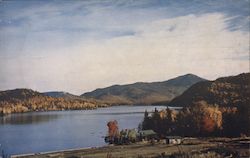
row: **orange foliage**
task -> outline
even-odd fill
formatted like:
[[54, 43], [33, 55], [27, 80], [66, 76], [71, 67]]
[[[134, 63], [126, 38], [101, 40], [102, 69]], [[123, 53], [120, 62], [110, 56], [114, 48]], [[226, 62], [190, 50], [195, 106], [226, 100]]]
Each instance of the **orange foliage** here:
[[109, 121], [107, 124], [109, 130], [108, 131], [110, 137], [114, 137], [118, 135], [119, 134], [118, 123], [115, 119], [114, 121]]
[[203, 123], [201, 127], [201, 131], [205, 133], [210, 133], [214, 131], [216, 127], [216, 125], [215, 121], [211, 118], [207, 116], [205, 116], [202, 121], [202, 123]]

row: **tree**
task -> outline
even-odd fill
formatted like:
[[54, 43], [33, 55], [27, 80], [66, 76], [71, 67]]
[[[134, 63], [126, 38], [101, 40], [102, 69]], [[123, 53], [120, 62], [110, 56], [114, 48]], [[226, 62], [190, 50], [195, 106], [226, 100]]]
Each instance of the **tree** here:
[[110, 121], [107, 123], [108, 129], [108, 133], [110, 138], [113, 138], [119, 136], [119, 132], [118, 123], [115, 119], [114, 121]]
[[152, 128], [150, 129], [152, 129], [156, 132], [162, 134], [163, 133], [162, 128], [162, 120], [160, 116], [159, 112], [155, 107], [155, 111], [152, 115], [152, 119], [151, 117], [152, 121], [151, 120], [152, 125]]
[[250, 108], [248, 104], [242, 104], [238, 106], [237, 111], [233, 110], [235, 109], [227, 110], [227, 111], [223, 113], [223, 134], [227, 136], [236, 136], [245, 135], [249, 136], [250, 134], [250, 126], [249, 128], [250, 122]]
[[165, 113], [165, 117], [162, 118], [162, 122], [161, 126], [162, 131], [161, 133], [165, 135], [169, 135], [173, 133], [175, 129], [175, 123], [176, 115], [173, 110], [172, 110], [168, 108], [164, 111]]
[[237, 122], [238, 122], [237, 119], [235, 112], [224, 112], [223, 115], [223, 130], [222, 132], [224, 136], [238, 136], [239, 134], [238, 130], [239, 132], [239, 130]]
[[149, 129], [153, 129], [153, 125], [151, 117], [149, 117], [149, 115], [147, 111], [148, 110], [145, 110], [144, 117], [144, 119], [142, 123], [142, 129], [145, 130]]
[[194, 108], [193, 106], [191, 111], [194, 121], [194, 128], [198, 131], [194, 132], [198, 135], [204, 135], [202, 136], [208, 135], [212, 135], [215, 131], [217, 128], [221, 128], [222, 120], [222, 114], [219, 110], [217, 106], [211, 105], [205, 102], [205, 101], [201, 101], [196, 103], [195, 104]]
[[238, 122], [240, 133], [241, 134], [248, 135], [249, 137], [250, 133], [250, 109], [249, 105], [245, 104], [243, 104], [238, 107], [237, 116], [239, 121]]

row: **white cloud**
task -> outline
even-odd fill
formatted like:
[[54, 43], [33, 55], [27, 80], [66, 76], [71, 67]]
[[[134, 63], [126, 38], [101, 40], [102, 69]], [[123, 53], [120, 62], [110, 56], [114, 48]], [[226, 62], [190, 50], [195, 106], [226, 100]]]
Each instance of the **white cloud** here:
[[[248, 56], [249, 38], [249, 32], [245, 32], [240, 30], [230, 31], [227, 29], [228, 25], [228, 17], [221, 13], [215, 13], [196, 15], [190, 14], [183, 16], [168, 18], [164, 18], [163, 13], [155, 10], [130, 10], [129, 15], [126, 10], [120, 11], [112, 7], [105, 8], [90, 8], [89, 13], [85, 15], [80, 15], [62, 16], [60, 11], [66, 8], [71, 9], [75, 9], [80, 5], [75, 5], [69, 8], [65, 5], [63, 8], [51, 7], [47, 5], [36, 10], [32, 10], [27, 13], [22, 13], [20, 17], [30, 16], [31, 20], [28, 28], [24, 25], [14, 28], [8, 28], [4, 33], [1, 29], [1, 38], [12, 34], [14, 37], [4, 42], [7, 44], [1, 46], [1, 50], [8, 52], [0, 54], [0, 75], [0, 85], [1, 89], [7, 89], [19, 87], [23, 87], [32, 88], [40, 91], [55, 90], [63, 90], [79, 94], [99, 87], [103, 87], [115, 84], [119, 84], [130, 83], [138, 81], [157, 81], [164, 80], [187, 73], [193, 73], [209, 79], [214, 79], [220, 76], [233, 75], [243, 72], [249, 71], [249, 60], [239, 60], [239, 58]], [[109, 31], [132, 31], [134, 35], [114, 36], [106, 37]], [[87, 31], [79, 32], [60, 32], [60, 29], [87, 29]], [[54, 14], [43, 15], [41, 18], [38, 13], [45, 10], [49, 10]], [[25, 30], [25, 39], [20, 39], [15, 36]], [[9, 54], [9, 53], [19, 51], [18, 53]], [[8, 42], [14, 42], [15, 44], [8, 44]], [[11, 47], [16, 45], [16, 49]]]
[[[247, 56], [248, 43], [249, 41], [248, 35], [240, 31], [231, 32], [225, 29], [224, 16], [220, 14], [209, 14], [198, 17], [191, 15], [166, 20], [156, 21], [143, 26], [138, 27], [138, 35], [117, 38], [87, 46], [80, 46], [75, 49], [75, 52], [78, 52], [78, 62], [85, 61], [82, 65], [90, 70], [90, 76], [94, 71], [97, 78], [101, 78], [106, 77], [105, 81], [111, 82], [126, 83], [136, 81], [143, 81], [162, 80], [176, 75], [190, 72], [213, 79], [219, 76], [239, 73], [248, 70], [248, 62], [243, 60], [228, 60], [228, 58], [233, 58], [241, 54]], [[168, 29], [174, 26], [175, 29], [171, 31]], [[104, 74], [110, 74], [105, 76]]]

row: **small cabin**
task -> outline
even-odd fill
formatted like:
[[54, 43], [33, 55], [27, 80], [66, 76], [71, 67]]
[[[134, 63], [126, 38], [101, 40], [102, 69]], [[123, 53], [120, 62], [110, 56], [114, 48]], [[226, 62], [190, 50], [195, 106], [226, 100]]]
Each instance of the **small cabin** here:
[[157, 138], [157, 133], [152, 130], [142, 130], [140, 131], [139, 131], [138, 135], [140, 136], [138, 137], [142, 140], [143, 138], [144, 140], [155, 139]]
[[166, 138], [165, 136], [166, 142], [166, 144], [181, 144], [182, 142], [182, 137], [176, 136], [167, 136]]

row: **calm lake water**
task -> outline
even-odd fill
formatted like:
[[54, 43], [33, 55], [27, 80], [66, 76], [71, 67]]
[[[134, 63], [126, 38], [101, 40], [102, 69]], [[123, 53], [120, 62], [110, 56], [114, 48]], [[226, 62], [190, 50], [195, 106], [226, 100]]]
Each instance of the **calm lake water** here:
[[143, 120], [144, 112], [147, 108], [147, 111], [153, 111], [155, 107], [158, 109], [164, 109], [167, 107], [161, 106], [114, 106], [116, 107], [100, 108], [95, 110], [77, 111], [61, 111], [41, 112], [37, 112], [18, 114], [14, 114], [3, 117], [0, 117], [0, 149], [4, 149], [5, 153], [11, 154], [16, 154], [33, 153], [66, 149], [90, 147], [106, 145], [103, 138], [107, 133], [107, 122], [111, 120], [117, 120], [119, 125], [119, 129], [126, 129], [137, 128], [139, 123]]

